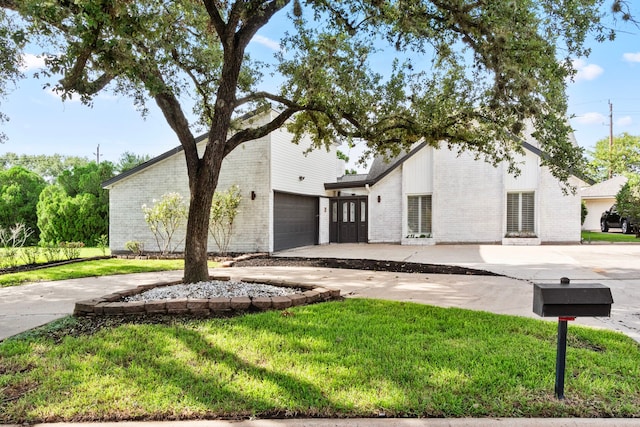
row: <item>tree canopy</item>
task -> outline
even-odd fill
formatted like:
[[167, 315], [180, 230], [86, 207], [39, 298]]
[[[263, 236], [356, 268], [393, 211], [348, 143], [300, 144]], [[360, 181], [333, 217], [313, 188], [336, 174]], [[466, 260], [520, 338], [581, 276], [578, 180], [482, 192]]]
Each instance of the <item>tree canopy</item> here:
[[625, 132], [614, 137], [610, 144], [609, 138], [605, 138], [597, 141], [593, 151], [589, 152], [591, 159], [588, 165], [588, 171], [590, 176], [598, 182], [603, 181], [615, 175], [625, 175], [633, 173], [637, 174], [640, 173], [640, 136], [634, 136]]
[[76, 166], [84, 166], [90, 162], [86, 157], [68, 156], [63, 156], [59, 154], [47, 155], [27, 155], [23, 154], [19, 155], [10, 151], [0, 157], [0, 169], [8, 169], [14, 166], [21, 166], [36, 173], [50, 182], [53, 182], [63, 171], [71, 169]]
[[[496, 1], [440, 0], [421, 1], [233, 0], [134, 0], [125, 2], [114, 0], [0, 0], [0, 6], [21, 13], [32, 41], [45, 41], [47, 70], [41, 75], [61, 77], [54, 85], [64, 98], [78, 93], [87, 104], [103, 89], [130, 96], [144, 113], [148, 99], [156, 102], [184, 149], [191, 193], [185, 252], [185, 281], [206, 279], [206, 239], [211, 203], [223, 158], [243, 142], [257, 139], [286, 124], [298, 138], [307, 133], [318, 148], [339, 140], [362, 140], [366, 145], [365, 153], [396, 153], [422, 138], [433, 145], [445, 144], [456, 150], [468, 150], [494, 164], [505, 160], [515, 169], [514, 154], [522, 150], [517, 137], [524, 136], [528, 122], [546, 155], [543, 162], [564, 182], [582, 154], [570, 143], [566, 112], [565, 82], [573, 75], [572, 59], [589, 53], [584, 42], [592, 35], [601, 41], [612, 36], [600, 24], [602, 0], [538, 0]], [[247, 44], [277, 14], [287, 19], [290, 30], [280, 42], [281, 49], [273, 63], [260, 63], [247, 56]], [[277, 116], [265, 124], [249, 128], [237, 127], [239, 114], [265, 106], [276, 107]], [[203, 127], [209, 139], [204, 154], [198, 154], [193, 131]], [[279, 89], [268, 90], [276, 74]], [[387, 70], [376, 69], [380, 62], [389, 65]], [[189, 122], [191, 108], [196, 119]], [[626, 3], [614, 1], [621, 8]]]
[[36, 207], [40, 194], [46, 185], [44, 179], [35, 173], [28, 170], [20, 166], [15, 166], [6, 170], [0, 170], [0, 228], [8, 229], [18, 223], [24, 224], [27, 227], [34, 233], [31, 240], [37, 241], [38, 235]]

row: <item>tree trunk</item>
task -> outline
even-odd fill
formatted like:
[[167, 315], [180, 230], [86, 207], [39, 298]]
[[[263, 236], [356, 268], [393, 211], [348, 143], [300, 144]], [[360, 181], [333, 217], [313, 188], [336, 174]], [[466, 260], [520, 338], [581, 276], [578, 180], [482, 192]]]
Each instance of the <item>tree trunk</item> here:
[[195, 283], [208, 280], [209, 276], [208, 267], [208, 253], [207, 255], [209, 218], [213, 195], [216, 189], [223, 157], [220, 147], [208, 147], [207, 151], [216, 148], [214, 155], [205, 156], [198, 160], [197, 173], [189, 173], [190, 199], [185, 245], [184, 270], [184, 283]]

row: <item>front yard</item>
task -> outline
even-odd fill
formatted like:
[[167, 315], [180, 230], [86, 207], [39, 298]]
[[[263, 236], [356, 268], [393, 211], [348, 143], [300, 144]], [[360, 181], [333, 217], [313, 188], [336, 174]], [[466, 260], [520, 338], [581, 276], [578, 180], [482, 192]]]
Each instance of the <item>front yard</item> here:
[[26, 423], [72, 421], [154, 420], [268, 417], [635, 417], [640, 416], [640, 350], [637, 343], [621, 334], [570, 325], [567, 361], [566, 400], [558, 401], [553, 395], [557, 326], [552, 322], [456, 309], [447, 309], [417, 304], [359, 299], [341, 301], [222, 319], [147, 319], [147, 324], [121, 323], [113, 319], [102, 325], [90, 324], [106, 320], [66, 318], [37, 331], [0, 342], [0, 423]]

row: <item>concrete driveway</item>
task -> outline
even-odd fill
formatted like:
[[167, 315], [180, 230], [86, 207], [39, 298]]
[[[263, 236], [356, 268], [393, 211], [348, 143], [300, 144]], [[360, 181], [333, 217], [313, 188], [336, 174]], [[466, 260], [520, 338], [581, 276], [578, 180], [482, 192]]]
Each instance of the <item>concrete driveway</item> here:
[[577, 323], [608, 328], [620, 331], [640, 342], [640, 244], [601, 244], [522, 246], [482, 245], [459, 245], [407, 246], [384, 244], [331, 244], [294, 249], [277, 253], [281, 256], [355, 258], [374, 259], [463, 266], [490, 271], [524, 282], [526, 286], [513, 281], [507, 286], [493, 287], [491, 283], [498, 283], [498, 279], [472, 280], [476, 289], [457, 287], [458, 295], [474, 296], [478, 298], [474, 304], [468, 304], [467, 308], [499, 312], [503, 303], [507, 314], [532, 316], [532, 283], [558, 283], [561, 277], [569, 277], [572, 282], [601, 283], [611, 288], [614, 300], [611, 318], [578, 319]]
[[[503, 314], [537, 317], [532, 311], [532, 282], [558, 282], [561, 277], [568, 277], [574, 282], [593, 282], [605, 284], [612, 289], [614, 303], [611, 318], [579, 318], [575, 323], [621, 331], [640, 342], [640, 245], [593, 245], [514, 247], [494, 245], [443, 245], [422, 247], [381, 244], [341, 244], [309, 247], [280, 252], [277, 256], [356, 258], [401, 261], [465, 266], [499, 273], [506, 277], [423, 274], [411, 274], [303, 267], [234, 267], [223, 271], [236, 279], [245, 277], [279, 279], [337, 287], [347, 296], [409, 301], [445, 307], [457, 307]], [[97, 297], [143, 284], [181, 279], [182, 271], [149, 273], [47, 282], [0, 289], [0, 340], [72, 313], [76, 301]]]

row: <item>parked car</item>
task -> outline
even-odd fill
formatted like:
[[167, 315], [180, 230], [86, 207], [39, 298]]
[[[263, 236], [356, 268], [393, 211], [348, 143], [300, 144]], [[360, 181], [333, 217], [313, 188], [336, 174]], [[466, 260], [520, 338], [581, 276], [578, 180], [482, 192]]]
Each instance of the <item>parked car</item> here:
[[615, 204], [610, 209], [604, 212], [601, 217], [600, 223], [602, 232], [608, 232], [610, 228], [620, 228], [623, 234], [630, 234], [636, 230], [637, 224], [633, 219], [622, 216], [618, 213]]

